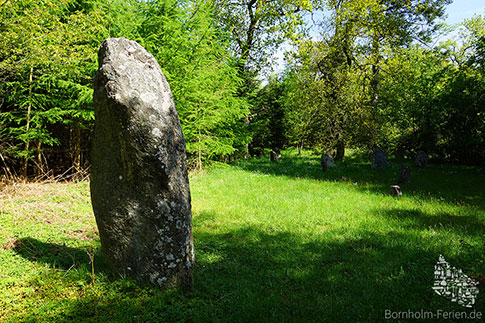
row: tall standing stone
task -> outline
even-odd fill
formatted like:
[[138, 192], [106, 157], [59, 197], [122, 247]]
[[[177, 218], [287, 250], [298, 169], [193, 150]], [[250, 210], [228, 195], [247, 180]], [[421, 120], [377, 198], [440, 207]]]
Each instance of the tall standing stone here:
[[322, 171], [324, 172], [330, 167], [334, 167], [334, 159], [331, 154], [323, 152], [320, 161], [322, 167]]
[[136, 42], [121, 38], [112, 38], [104, 41], [99, 50], [99, 68], [94, 83], [95, 128], [91, 159], [91, 195], [93, 208], [106, 261], [113, 271], [134, 278], [141, 283], [163, 288], [186, 287], [191, 286], [194, 258], [191, 225], [191, 201], [185, 154], [186, 150], [184, 138], [170, 88], [155, 58]]

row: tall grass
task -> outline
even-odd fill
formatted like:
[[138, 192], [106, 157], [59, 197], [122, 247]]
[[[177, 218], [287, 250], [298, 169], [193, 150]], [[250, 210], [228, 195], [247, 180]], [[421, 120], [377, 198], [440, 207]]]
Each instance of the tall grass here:
[[[435, 294], [432, 289], [434, 266], [440, 254], [466, 274], [482, 281], [478, 298], [473, 310], [485, 313], [483, 280], [485, 241], [485, 172], [479, 168], [445, 165], [432, 165], [425, 169], [412, 168], [411, 183], [402, 186], [404, 197], [396, 198], [388, 195], [389, 185], [396, 184], [400, 163], [391, 162], [388, 169], [374, 170], [362, 156], [352, 156], [322, 174], [318, 156], [307, 155], [299, 156], [288, 150], [278, 164], [265, 159], [249, 159], [230, 166], [213, 168], [208, 173], [191, 176], [194, 239], [196, 254], [195, 283], [191, 292], [184, 294], [178, 291], [159, 291], [138, 286], [126, 278], [113, 276], [105, 266], [89, 201], [88, 183], [39, 185], [33, 184], [18, 187], [15, 192], [4, 192], [0, 201], [0, 266], [0, 321], [131, 321], [148, 322], [171, 321], [330, 321], [383, 321], [385, 311], [429, 310], [462, 311], [467, 309]], [[89, 254], [95, 249], [93, 277]]]

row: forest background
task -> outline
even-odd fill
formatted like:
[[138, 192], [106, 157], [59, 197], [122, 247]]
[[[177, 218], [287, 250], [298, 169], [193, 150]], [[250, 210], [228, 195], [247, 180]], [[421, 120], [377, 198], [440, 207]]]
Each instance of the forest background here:
[[[466, 20], [454, 29], [443, 22], [446, 7], [452, 0], [152, 0], [99, 1], [95, 0], [0, 0], [0, 168], [3, 175], [23, 178], [50, 175], [76, 175], [89, 168], [89, 153], [94, 124], [93, 79], [97, 69], [97, 51], [101, 42], [108, 37], [124, 37], [137, 41], [156, 57], [170, 84], [186, 139], [189, 165], [197, 170], [206, 165], [264, 153], [264, 149], [280, 149], [291, 147], [321, 151], [335, 151], [336, 160], [342, 160], [346, 147], [368, 151], [378, 146], [401, 158], [410, 158], [419, 150], [424, 150], [436, 161], [475, 165], [485, 165], [485, 19], [480, 14]], [[286, 55], [286, 67], [276, 75], [271, 70], [274, 54], [283, 44], [290, 44], [292, 49]], [[456, 37], [441, 37], [454, 30]]]

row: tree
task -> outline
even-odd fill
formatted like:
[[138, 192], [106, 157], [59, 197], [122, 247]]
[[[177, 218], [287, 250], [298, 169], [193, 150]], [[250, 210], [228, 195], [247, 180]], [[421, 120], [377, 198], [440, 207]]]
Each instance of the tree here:
[[3, 81], [0, 87], [0, 95], [3, 99], [0, 117], [0, 122], [3, 126], [0, 133], [9, 138], [9, 152], [22, 159], [22, 175], [26, 178], [29, 161], [36, 151], [36, 167], [39, 172], [43, 170], [42, 145], [57, 145], [59, 141], [49, 130], [50, 126], [57, 123], [76, 124], [85, 120], [92, 120], [89, 104], [91, 94], [90, 75], [95, 69], [95, 55], [99, 40], [103, 35], [101, 12], [92, 7], [92, 11], [80, 11], [77, 7], [82, 1], [7, 1], [0, 7], [0, 45], [0, 77]]
[[299, 54], [292, 64], [293, 72], [292, 91], [287, 97], [286, 107], [288, 121], [291, 126], [293, 134], [299, 137], [298, 144], [300, 152], [305, 142], [326, 148], [337, 148], [337, 160], [342, 161], [344, 153], [345, 145], [354, 141], [362, 124], [361, 120], [365, 117], [365, 113], [360, 109], [363, 99], [363, 94], [360, 88], [360, 75], [351, 64], [340, 64], [346, 59], [342, 52], [334, 49], [332, 42], [336, 40], [331, 38], [318, 42], [309, 41], [300, 46]]
[[387, 55], [385, 67], [382, 71], [383, 81], [380, 90], [380, 100], [387, 108], [382, 110], [383, 123], [380, 140], [393, 150], [401, 151], [412, 157], [417, 150], [424, 149], [434, 157], [469, 164], [479, 164], [485, 162], [483, 134], [485, 130], [485, 120], [483, 114], [485, 104], [484, 89], [484, 75], [481, 62], [481, 40], [485, 30], [485, 24], [480, 16], [464, 22], [460, 41], [449, 40], [435, 49], [426, 48], [416, 45], [400, 49]]
[[377, 144], [380, 120], [379, 115], [382, 108], [379, 96], [381, 73], [385, 53], [407, 45], [414, 41], [425, 43], [439, 26], [436, 22], [436, 18], [443, 16], [445, 7], [452, 0], [406, 0], [402, 1], [388, 0], [366, 0], [362, 1], [352, 0], [329, 0], [327, 4], [332, 13], [333, 23], [335, 30], [334, 37], [340, 41], [336, 43], [342, 43], [342, 49], [347, 59], [343, 64], [360, 63], [360, 68], [366, 72], [368, 83], [365, 88], [368, 92], [369, 101], [368, 105], [372, 118], [369, 131], [371, 133], [369, 147]]
[[171, 86], [186, 139], [188, 152], [196, 168], [201, 169], [204, 162], [216, 159], [224, 159], [233, 154], [249, 140], [241, 131], [242, 122], [248, 113], [247, 102], [236, 94], [241, 83], [233, 58], [227, 54], [227, 37], [214, 22], [214, 8], [210, 1], [198, 0], [177, 1], [173, 0], [139, 2], [139, 10], [144, 18], [132, 33], [138, 35], [145, 48], [154, 55], [160, 64]]
[[252, 138], [251, 149], [254, 153], [261, 152], [263, 148], [282, 149], [286, 142], [286, 129], [284, 109], [281, 99], [283, 95], [283, 85], [276, 76], [271, 76], [265, 86], [259, 89], [253, 102], [250, 118]]
[[451, 72], [449, 64], [444, 56], [437, 50], [426, 49], [416, 44], [408, 48], [402, 48], [395, 51], [387, 57], [385, 66], [382, 71], [382, 80], [379, 93], [379, 97], [381, 104], [384, 108], [380, 111], [381, 123], [379, 135], [377, 141], [380, 145], [385, 146], [392, 152], [397, 152], [401, 154], [407, 154], [410, 158], [417, 150], [424, 150], [430, 153], [434, 151], [439, 142], [439, 130], [442, 125], [442, 112], [437, 103], [437, 99], [447, 84], [447, 80]]
[[311, 10], [312, 4], [310, 0], [237, 0], [228, 2], [223, 0], [214, 0], [215, 7], [217, 11], [218, 20], [223, 29], [230, 33], [232, 44], [231, 48], [234, 56], [238, 58], [238, 66], [241, 75], [252, 69], [259, 70], [267, 61], [275, 49], [286, 39], [294, 39], [299, 28], [303, 23], [302, 16], [303, 10]]

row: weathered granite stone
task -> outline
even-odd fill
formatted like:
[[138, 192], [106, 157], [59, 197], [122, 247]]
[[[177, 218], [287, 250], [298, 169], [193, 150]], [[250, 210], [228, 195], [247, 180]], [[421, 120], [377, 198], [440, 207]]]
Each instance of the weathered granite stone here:
[[427, 153], [421, 150], [417, 152], [416, 157], [415, 163], [418, 168], [424, 168], [427, 166], [428, 162], [428, 157]]
[[[334, 167], [334, 159], [331, 154], [327, 153], [323, 153], [321, 157], [321, 161], [320, 161], [322, 166], [322, 170], [325, 171], [326, 171], [326, 169], [330, 167]], [[325, 170], [323, 170], [324, 166], [325, 164]]]
[[402, 165], [399, 172], [398, 183], [401, 184], [409, 183], [411, 175], [411, 170], [408, 166], [404, 165]]
[[91, 159], [91, 197], [104, 255], [107, 263], [113, 271], [133, 278], [143, 284], [148, 284], [160, 288], [187, 287], [191, 286], [194, 258], [191, 225], [191, 201], [185, 154], [186, 150], [184, 138], [170, 88], [155, 58], [136, 42], [121, 38], [112, 38], [104, 41], [99, 50], [99, 69], [96, 75], [94, 87], [95, 128]]
[[374, 168], [386, 168], [387, 166], [387, 152], [379, 148], [374, 148], [373, 153], [371, 167]]
[[281, 156], [281, 154], [278, 149], [275, 149], [271, 151], [270, 156], [270, 160], [273, 162], [278, 162], [278, 161]]
[[398, 197], [402, 196], [402, 192], [400, 186], [396, 185], [392, 185], [391, 187], [390, 185], [390, 195], [394, 196], [398, 196]]

